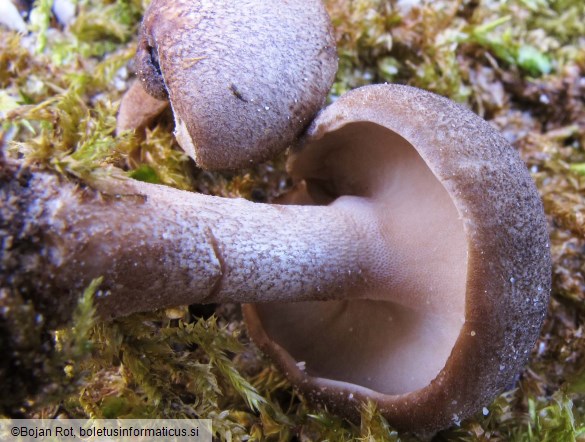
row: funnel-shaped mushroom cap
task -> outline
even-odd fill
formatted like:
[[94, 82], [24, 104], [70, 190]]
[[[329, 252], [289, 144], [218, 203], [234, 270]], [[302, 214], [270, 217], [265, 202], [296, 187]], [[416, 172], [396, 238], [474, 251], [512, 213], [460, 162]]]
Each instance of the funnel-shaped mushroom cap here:
[[373, 250], [369, 268], [363, 268], [362, 286], [357, 284], [350, 299], [339, 301], [258, 304], [245, 306], [245, 314], [252, 338], [273, 358], [290, 379], [307, 397], [355, 418], [361, 402], [370, 398], [395, 428], [424, 434], [450, 426], [485, 406], [512, 381], [525, 364], [541, 328], [548, 302], [551, 266], [547, 228], [539, 195], [517, 152], [483, 120], [465, 108], [439, 96], [418, 89], [395, 85], [366, 86], [347, 94], [323, 111], [310, 127], [305, 144], [290, 160], [290, 173], [300, 183], [291, 200], [336, 206], [352, 213], [377, 235], [364, 233], [361, 241], [384, 238]]
[[137, 71], [146, 90], [158, 99], [169, 98], [174, 112], [177, 141], [201, 167], [208, 169], [228, 169], [248, 167], [253, 163], [267, 159], [289, 146], [305, 128], [322, 105], [333, 81], [337, 67], [337, 56], [330, 21], [321, 0], [219, 0], [153, 0], [144, 17], [137, 52]]

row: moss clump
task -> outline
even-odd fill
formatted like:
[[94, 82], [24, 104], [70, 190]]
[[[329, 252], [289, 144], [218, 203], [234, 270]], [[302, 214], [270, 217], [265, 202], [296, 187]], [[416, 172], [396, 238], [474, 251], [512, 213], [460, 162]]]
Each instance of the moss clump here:
[[[585, 6], [581, 0], [441, 1], [327, 0], [339, 44], [340, 68], [331, 98], [359, 85], [389, 81], [424, 87], [466, 104], [499, 128], [521, 153], [539, 187], [550, 222], [554, 266], [552, 299], [548, 318], [529, 365], [514, 386], [473, 418], [439, 434], [436, 440], [576, 440], [585, 433], [585, 339], [583, 335], [585, 320], [585, 235], [585, 53], [583, 46]], [[359, 425], [309, 406], [248, 340], [237, 306], [193, 306], [133, 316], [108, 323], [93, 323], [90, 295], [99, 289], [97, 281], [81, 299], [76, 317], [68, 327], [57, 330], [40, 315], [33, 301], [7, 287], [0, 287], [0, 343], [4, 357], [0, 363], [1, 413], [8, 416], [133, 417], [211, 417], [218, 438], [228, 440], [410, 440], [394, 432], [371, 404], [364, 404]], [[48, 1], [38, 1], [31, 15], [30, 35], [22, 36], [0, 27], [0, 147], [10, 155], [89, 183], [100, 176], [124, 174], [143, 180], [225, 196], [240, 196], [260, 201], [272, 200], [288, 187], [283, 157], [240, 173], [211, 173], [199, 171], [175, 145], [170, 119], [161, 118], [141, 136], [114, 133], [116, 110], [130, 79], [138, 24], [146, 2], [138, 1], [80, 0], [74, 22], [67, 28], [55, 21]]]

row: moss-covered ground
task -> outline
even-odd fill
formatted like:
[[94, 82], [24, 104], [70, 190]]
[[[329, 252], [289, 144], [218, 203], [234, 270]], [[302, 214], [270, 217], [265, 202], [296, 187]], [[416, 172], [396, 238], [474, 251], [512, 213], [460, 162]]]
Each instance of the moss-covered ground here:
[[[514, 386], [473, 417], [435, 436], [437, 440], [476, 441], [567, 441], [585, 439], [585, 3], [581, 0], [460, 0], [454, 1], [326, 0], [338, 41], [340, 68], [330, 99], [352, 88], [369, 83], [396, 82], [425, 88], [463, 103], [501, 130], [525, 160], [541, 193], [549, 222], [554, 263], [552, 299], [546, 323], [528, 365]], [[363, 405], [360, 423], [351, 423], [306, 403], [248, 340], [237, 305], [188, 306], [98, 324], [94, 318], [91, 300], [99, 279], [83, 293], [70, 327], [55, 331], [33, 305], [6, 287], [0, 288], [0, 415], [15, 417], [211, 417], [218, 440], [410, 440], [392, 430], [371, 403]], [[163, 117], [141, 137], [128, 133], [115, 136], [116, 111], [131, 78], [138, 25], [148, 0], [79, 0], [73, 22], [64, 28], [51, 13], [51, 0], [36, 0], [29, 15], [27, 36], [0, 26], [0, 144], [8, 154], [88, 184], [103, 174], [128, 174], [136, 178], [200, 192], [270, 202], [290, 185], [284, 170], [285, 156], [239, 173], [209, 173], [198, 170], [178, 148], [172, 136], [172, 120]]]

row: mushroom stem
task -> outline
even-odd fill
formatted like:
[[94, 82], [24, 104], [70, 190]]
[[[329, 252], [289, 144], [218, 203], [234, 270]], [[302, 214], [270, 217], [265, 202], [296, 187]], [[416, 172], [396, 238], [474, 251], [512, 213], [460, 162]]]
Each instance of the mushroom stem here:
[[[192, 303], [289, 301], [346, 298], [350, 288], [362, 279], [360, 256], [366, 256], [363, 235], [349, 215], [336, 206], [284, 206], [254, 203], [241, 199], [228, 199], [192, 193], [130, 180], [116, 187], [116, 194], [83, 189], [48, 173], [34, 172], [26, 178], [14, 176], [0, 184], [2, 225], [10, 230], [1, 250], [3, 261], [14, 263], [0, 271], [0, 285], [17, 280], [36, 281], [36, 290], [52, 297], [66, 292], [77, 293], [94, 278], [104, 276], [103, 290], [97, 301], [101, 316], [107, 318], [164, 307]], [[22, 240], [35, 245], [23, 255]]]

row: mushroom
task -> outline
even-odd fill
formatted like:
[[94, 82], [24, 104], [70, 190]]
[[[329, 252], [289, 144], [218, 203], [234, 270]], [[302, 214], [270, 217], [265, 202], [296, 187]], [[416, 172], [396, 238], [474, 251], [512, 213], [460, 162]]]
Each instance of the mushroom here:
[[501, 390], [512, 384], [529, 357], [546, 313], [551, 281], [551, 262], [547, 227], [538, 193], [519, 155], [486, 122], [462, 106], [425, 91], [398, 85], [367, 86], [345, 95], [319, 115], [309, 129], [304, 146], [290, 157], [289, 172], [300, 185], [288, 196], [292, 201], [338, 208], [352, 217], [360, 233], [346, 239], [359, 251], [357, 269], [337, 268], [336, 272], [358, 271], [361, 283], [349, 288], [343, 274], [344, 291], [327, 302], [269, 303], [243, 306], [251, 338], [273, 359], [291, 381], [307, 397], [356, 420], [360, 402], [372, 400], [394, 428], [425, 434], [456, 424], [489, 403]]
[[134, 81], [128, 90], [124, 95], [121, 101], [117, 119], [116, 130], [117, 134], [129, 130], [136, 130], [141, 129], [148, 125], [168, 107], [168, 101], [155, 98], [144, 90], [140, 82]]
[[546, 223], [538, 193], [517, 153], [482, 118], [438, 95], [405, 86], [379, 85], [360, 88], [347, 94], [325, 109], [311, 125], [304, 144], [291, 157], [290, 172], [298, 184], [289, 199], [313, 205], [274, 205], [202, 195], [132, 180], [100, 182], [101, 193], [77, 187], [45, 172], [15, 173], [9, 164], [0, 175], [0, 218], [11, 233], [0, 251], [4, 265], [0, 271], [0, 286], [18, 281], [21, 293], [36, 293], [44, 303], [56, 303], [62, 317], [80, 289], [99, 276], [105, 277], [96, 305], [103, 318], [187, 303], [234, 302], [258, 303], [243, 308], [251, 336], [308, 398], [325, 404], [350, 418], [357, 418], [361, 401], [373, 400], [392, 425], [401, 430], [430, 433], [456, 423], [488, 403], [519, 374], [537, 337], [547, 308], [551, 266]]
[[[232, 169], [246, 167], [269, 158], [288, 147], [303, 131], [323, 104], [337, 70], [337, 58], [330, 20], [320, 0], [275, 1], [255, 0], [235, 1], [154, 0], [146, 11], [141, 29], [136, 57], [137, 73], [146, 91], [159, 100], [169, 99], [174, 113], [177, 142], [204, 169]], [[120, 113], [125, 120], [136, 120], [124, 111]]]

